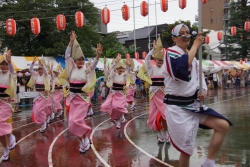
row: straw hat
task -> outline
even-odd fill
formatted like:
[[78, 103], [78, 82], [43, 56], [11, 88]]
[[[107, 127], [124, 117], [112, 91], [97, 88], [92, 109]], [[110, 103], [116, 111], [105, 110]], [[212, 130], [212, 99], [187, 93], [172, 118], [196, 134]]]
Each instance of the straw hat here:
[[156, 48], [154, 50], [154, 54], [151, 56], [156, 59], [163, 60], [164, 54], [162, 51], [163, 45], [162, 47], [162, 42], [160, 36], [159, 36], [156, 42]]
[[8, 52], [8, 48], [6, 47], [4, 52], [0, 60], [0, 63], [4, 62], [4, 61], [8, 63], [7, 59], [6, 58]]
[[76, 39], [75, 39], [73, 43], [72, 49], [71, 52], [71, 56], [73, 60], [76, 60], [83, 57], [85, 60], [85, 57], [82, 51], [81, 47]]

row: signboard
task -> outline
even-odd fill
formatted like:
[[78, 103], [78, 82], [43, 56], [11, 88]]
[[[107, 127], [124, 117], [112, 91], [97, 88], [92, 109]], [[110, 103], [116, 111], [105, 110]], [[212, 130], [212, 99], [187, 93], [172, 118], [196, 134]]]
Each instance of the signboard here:
[[36, 92], [20, 92], [19, 95], [20, 99], [31, 98], [37, 97], [36, 96], [40, 93]]

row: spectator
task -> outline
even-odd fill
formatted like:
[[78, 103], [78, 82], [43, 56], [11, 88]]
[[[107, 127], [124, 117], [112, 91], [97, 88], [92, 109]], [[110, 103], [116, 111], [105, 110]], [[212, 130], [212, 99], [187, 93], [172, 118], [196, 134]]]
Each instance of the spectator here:
[[20, 91], [21, 81], [20, 77], [17, 77], [16, 80], [17, 81], [16, 88], [16, 94], [15, 98], [16, 96], [15, 101], [15, 107], [14, 112], [21, 112], [21, 110], [19, 108], [20, 99], [19, 95]]

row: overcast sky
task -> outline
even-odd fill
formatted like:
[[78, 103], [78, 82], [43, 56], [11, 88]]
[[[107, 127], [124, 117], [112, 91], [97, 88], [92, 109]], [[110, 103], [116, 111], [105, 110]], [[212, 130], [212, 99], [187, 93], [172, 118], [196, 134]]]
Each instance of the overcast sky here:
[[[166, 12], [162, 12], [161, 9], [160, 4], [160, 0], [149, 0], [149, 4], [151, 4], [149, 10], [149, 25], [156, 25], [156, 16], [157, 14], [157, 24], [162, 24], [166, 23], [170, 24], [181, 19], [182, 20], [190, 20], [192, 24], [195, 21], [195, 17], [198, 13], [198, 1], [200, 2], [200, 0], [188, 0], [187, 1], [186, 9], [185, 7], [183, 10], [179, 8], [178, 0], [169, 0], [168, 7], [168, 11]], [[110, 22], [108, 25], [108, 32], [117, 31], [123, 31], [132, 30], [134, 29], [133, 10], [133, 0], [132, 0], [89, 0], [95, 4], [95, 6], [101, 9], [105, 7], [106, 4], [109, 9], [110, 9]], [[135, 12], [135, 29], [143, 27], [148, 26], [148, 16], [145, 17], [141, 16], [140, 11], [140, 5], [142, 1], [143, 0], [134, 0]], [[126, 3], [130, 8], [130, 19], [127, 21], [123, 20], [121, 10], [122, 5], [123, 7], [124, 1], [126, 2]], [[156, 10], [155, 9], [155, 1], [156, 3]], [[147, 0], [145, 1], [148, 2]]]

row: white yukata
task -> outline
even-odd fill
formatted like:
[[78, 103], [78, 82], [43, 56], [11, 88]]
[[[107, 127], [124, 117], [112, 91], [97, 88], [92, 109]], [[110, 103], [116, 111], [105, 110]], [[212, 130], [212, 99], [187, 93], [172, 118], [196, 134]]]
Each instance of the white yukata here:
[[[192, 104], [186, 105], [174, 105], [167, 103], [166, 113], [166, 117], [168, 126], [168, 130], [174, 147], [179, 151], [183, 153], [188, 155], [192, 155], [195, 144], [195, 141], [199, 125], [204, 122], [208, 115], [212, 115], [226, 120], [232, 126], [231, 122], [218, 113], [211, 109], [203, 105], [204, 111], [199, 111], [200, 104], [197, 98], [193, 97], [194, 101]], [[188, 55], [184, 53], [182, 49], [177, 46], [174, 46], [167, 49], [164, 56], [164, 69], [163, 73], [164, 77], [165, 91], [167, 95], [171, 95], [179, 97], [189, 97], [194, 96], [199, 88], [199, 71], [196, 59], [194, 57], [191, 68], [188, 65]], [[202, 83], [204, 91], [207, 91], [207, 88], [204, 77]], [[201, 125], [199, 127], [206, 129], [210, 128], [205, 126]]]

